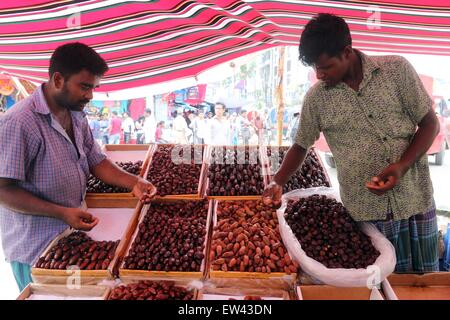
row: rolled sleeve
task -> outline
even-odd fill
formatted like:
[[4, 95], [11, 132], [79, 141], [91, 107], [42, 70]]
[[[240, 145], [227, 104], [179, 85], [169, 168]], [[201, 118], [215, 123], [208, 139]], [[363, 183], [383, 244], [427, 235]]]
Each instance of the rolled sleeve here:
[[317, 109], [319, 105], [313, 101], [315, 101], [314, 97], [313, 99], [314, 89], [312, 92], [307, 94], [304, 101], [298, 126], [295, 141], [295, 143], [299, 145], [305, 149], [309, 149], [315, 142], [319, 138], [320, 134], [320, 127], [318, 118]]
[[432, 108], [433, 102], [426, 90], [419, 76], [413, 67], [406, 58], [400, 58], [403, 72], [402, 73], [403, 80], [401, 93], [404, 104], [405, 110], [413, 122], [417, 125], [423, 118]]
[[1, 119], [0, 124], [0, 177], [13, 179], [21, 181], [25, 181], [29, 167], [36, 155], [39, 148], [39, 141], [36, 135], [31, 134], [26, 126], [20, 121], [12, 119]]

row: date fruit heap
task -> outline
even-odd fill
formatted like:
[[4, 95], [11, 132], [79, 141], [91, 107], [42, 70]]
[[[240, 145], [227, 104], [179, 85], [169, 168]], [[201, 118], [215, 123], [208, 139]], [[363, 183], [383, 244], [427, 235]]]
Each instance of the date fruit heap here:
[[76, 265], [82, 270], [106, 270], [113, 259], [119, 241], [94, 241], [85, 232], [74, 232], [69, 235], [59, 240], [57, 244], [49, 250], [45, 257], [41, 257], [36, 264], [36, 268], [53, 269], [65, 270], [68, 266]]
[[191, 153], [189, 158], [191, 163], [184, 163], [181, 161], [183, 158], [183, 149], [178, 146], [175, 152], [180, 148], [180, 153], [173, 158], [172, 150], [173, 152], [174, 145], [159, 145], [157, 150], [153, 156], [147, 178], [147, 180], [153, 183], [157, 189], [157, 194], [161, 196], [170, 195], [197, 194], [198, 192], [202, 163], [201, 165], [203, 149], [201, 146], [189, 146]]
[[[212, 159], [216, 159], [223, 156], [222, 164], [216, 161], [210, 165], [208, 174], [210, 182], [209, 195], [216, 196], [236, 196], [261, 195], [264, 190], [264, 184], [263, 177], [261, 173], [261, 165], [258, 154], [258, 148], [245, 148], [245, 152], [238, 152], [236, 147], [232, 148], [219, 147], [215, 147], [212, 152]], [[222, 148], [222, 152], [219, 152], [218, 148]], [[250, 152], [254, 153], [250, 156]]]
[[278, 222], [275, 210], [265, 205], [260, 201], [228, 201], [226, 202], [219, 202], [217, 213], [218, 222], [214, 229], [212, 245], [210, 255], [211, 266], [213, 270], [249, 272], [261, 272], [265, 273], [276, 272], [293, 273], [297, 272], [297, 267], [291, 259], [282, 242], [278, 229]]
[[[124, 188], [108, 185], [91, 174], [88, 179], [87, 186], [87, 193], [128, 193], [132, 191]], [[130, 162], [116, 162], [117, 165], [127, 172], [136, 176], [140, 174], [142, 168], [143, 162], [141, 161], [134, 162], [128, 161]]]
[[124, 269], [134, 269], [158, 271], [174, 271], [193, 272], [200, 271], [201, 264], [204, 258], [204, 253], [206, 234], [206, 224], [208, 208], [208, 201], [178, 201], [166, 203], [153, 203], [140, 225], [135, 239], [125, 260]]
[[[325, 169], [321, 166], [320, 162], [316, 153], [310, 150], [307, 155], [300, 169], [295, 172], [288, 182], [284, 185], [283, 189], [283, 193], [298, 189], [310, 188], [314, 187], [318, 187], [322, 186], [329, 187], [330, 185], [326, 178]], [[280, 166], [289, 148], [287, 147], [279, 147], [278, 158], [278, 168]], [[277, 160], [276, 158], [270, 159], [272, 155], [271, 149], [268, 147], [267, 151], [269, 160], [273, 161]], [[275, 158], [276, 153], [272, 154]]]
[[302, 198], [297, 202], [292, 201], [288, 203], [285, 213], [285, 218], [307, 255], [317, 261], [329, 268], [364, 268], [373, 264], [379, 255], [379, 253], [372, 244], [369, 237], [360, 230], [343, 205], [335, 200], [322, 195], [314, 195], [307, 198]]
[[193, 300], [193, 295], [192, 291], [180, 286], [175, 286], [173, 282], [169, 281], [154, 281], [146, 280], [144, 281], [140, 281], [136, 283], [132, 283], [127, 285], [119, 286], [113, 289], [108, 299], [109, 300]]

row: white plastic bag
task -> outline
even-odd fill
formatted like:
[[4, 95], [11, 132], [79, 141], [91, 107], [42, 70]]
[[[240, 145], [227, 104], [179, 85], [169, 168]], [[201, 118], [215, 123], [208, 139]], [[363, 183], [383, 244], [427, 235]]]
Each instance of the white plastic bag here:
[[284, 218], [284, 214], [288, 200], [297, 200], [311, 196], [315, 194], [323, 195], [340, 201], [339, 193], [333, 188], [320, 187], [300, 190], [295, 190], [283, 195], [282, 202], [282, 206], [277, 210], [277, 214], [279, 222], [280, 233], [284, 243], [292, 259], [298, 263], [303, 271], [307, 274], [326, 284], [339, 287], [365, 287], [372, 288], [379, 285], [389, 275], [394, 271], [396, 263], [396, 256], [394, 247], [388, 239], [382, 234], [378, 230], [373, 224], [364, 222], [358, 224], [362, 232], [369, 236], [373, 245], [380, 253], [374, 264], [369, 266], [365, 269], [361, 268], [357, 269], [332, 268], [328, 268], [319, 262], [309, 257], [301, 247], [299, 242]]

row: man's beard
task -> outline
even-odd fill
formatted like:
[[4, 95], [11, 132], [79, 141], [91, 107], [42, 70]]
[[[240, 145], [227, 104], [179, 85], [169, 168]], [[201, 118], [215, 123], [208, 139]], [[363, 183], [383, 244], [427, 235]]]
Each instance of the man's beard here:
[[70, 110], [71, 111], [83, 111], [85, 104], [86, 104], [90, 101], [88, 100], [83, 100], [76, 102], [70, 101], [69, 97], [70, 95], [69, 91], [65, 85], [63, 86], [62, 92], [55, 96], [55, 101], [59, 106], [64, 107]]

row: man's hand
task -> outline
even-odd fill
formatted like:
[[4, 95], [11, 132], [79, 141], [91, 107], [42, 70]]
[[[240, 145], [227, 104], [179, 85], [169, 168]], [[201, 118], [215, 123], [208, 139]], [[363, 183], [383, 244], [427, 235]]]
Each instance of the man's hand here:
[[391, 164], [387, 167], [378, 175], [372, 178], [370, 182], [366, 182], [366, 187], [373, 193], [378, 195], [382, 195], [389, 190], [393, 189], [399, 182], [402, 177], [406, 173], [407, 169], [404, 165], [399, 162]]
[[272, 181], [266, 188], [264, 191], [263, 196], [263, 203], [266, 205], [271, 206], [275, 208], [279, 208], [281, 205], [282, 190], [282, 186], [277, 184], [276, 182]]
[[89, 231], [93, 228], [98, 224], [99, 220], [91, 214], [81, 209], [77, 208], [65, 208], [62, 214], [61, 219], [73, 228], [79, 230], [85, 231]]
[[132, 194], [140, 199], [141, 202], [145, 203], [149, 203], [151, 200], [156, 194], [157, 190], [155, 186], [153, 184], [146, 180], [140, 177], [138, 177], [138, 179], [132, 190]]

